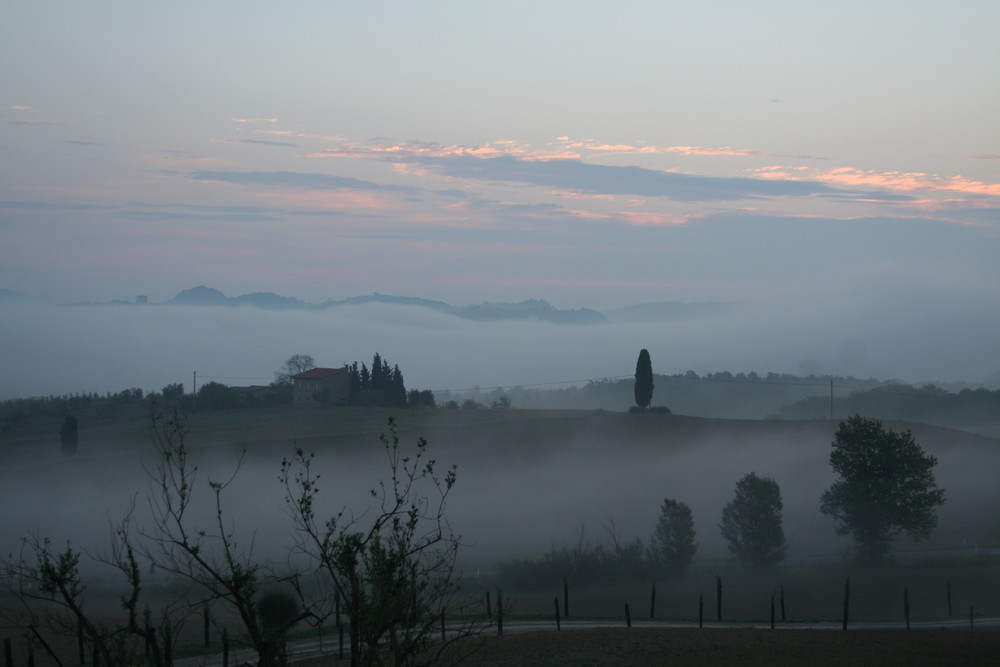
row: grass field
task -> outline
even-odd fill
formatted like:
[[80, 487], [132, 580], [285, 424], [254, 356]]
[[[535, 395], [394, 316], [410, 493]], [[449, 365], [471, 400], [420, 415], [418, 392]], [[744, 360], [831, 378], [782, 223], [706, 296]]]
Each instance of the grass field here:
[[[595, 411], [475, 410], [405, 410], [394, 414], [404, 444], [425, 436], [440, 463], [458, 465], [458, 482], [447, 514], [466, 544], [461, 561], [467, 593], [480, 596], [502, 584], [491, 576], [499, 560], [539, 556], [550, 548], [608, 542], [612, 526], [618, 539], [649, 538], [662, 497], [675, 497], [693, 506], [700, 549], [688, 576], [657, 581], [657, 618], [693, 620], [697, 617], [698, 596], [704, 596], [706, 617], [714, 615], [716, 576], [725, 583], [724, 617], [733, 620], [766, 620], [770, 597], [784, 587], [789, 621], [838, 620], [845, 577], [852, 580], [852, 615], [859, 620], [902, 620], [902, 591], [908, 590], [915, 619], [947, 619], [946, 590], [950, 579], [955, 614], [1000, 614], [1000, 564], [986, 552], [1000, 546], [1000, 441], [958, 431], [916, 424], [887, 424], [894, 429], [910, 428], [927, 451], [938, 457], [937, 477], [948, 498], [932, 541], [916, 544], [901, 539], [891, 568], [862, 569], [850, 561], [847, 540], [834, 535], [832, 522], [818, 512], [818, 497], [832, 480], [827, 459], [836, 421], [741, 421]], [[384, 458], [378, 438], [391, 414], [384, 410], [276, 408], [195, 413], [188, 418], [188, 443], [201, 467], [202, 481], [231, 472], [241, 450], [248, 452], [227, 504], [236, 527], [252, 536], [259, 554], [278, 553], [289, 530], [276, 477], [280, 460], [296, 446], [316, 452], [327, 509], [365, 512], [369, 489], [385, 474]], [[146, 483], [144, 468], [151, 455], [148, 409], [137, 408], [120, 414], [81, 414], [78, 454], [68, 459], [59, 452], [59, 417], [33, 419], [2, 438], [0, 530], [5, 553], [27, 530], [97, 549], [106, 544], [108, 523]], [[769, 572], [746, 572], [729, 564], [716, 524], [737, 479], [750, 470], [777, 479], [783, 492], [789, 559]], [[574, 614], [619, 621], [628, 602], [635, 618], [648, 618], [651, 581], [599, 584], [571, 579]], [[503, 590], [516, 616], [547, 619], [563, 582], [556, 579], [550, 586]], [[571, 664], [657, 664], [618, 661], [591, 647], [594, 658]], [[526, 661], [477, 664], [570, 664], [527, 659], [533, 649], [522, 647]], [[599, 634], [595, 646], [618, 646], [620, 636]], [[715, 644], [740, 646], [743, 634], [731, 642], [713, 634]], [[530, 640], [510, 636], [497, 650]], [[755, 664], [726, 653], [729, 664]], [[834, 640], [825, 635], [812, 641], [817, 647]], [[653, 643], [674, 646], [684, 641], [671, 638]]]

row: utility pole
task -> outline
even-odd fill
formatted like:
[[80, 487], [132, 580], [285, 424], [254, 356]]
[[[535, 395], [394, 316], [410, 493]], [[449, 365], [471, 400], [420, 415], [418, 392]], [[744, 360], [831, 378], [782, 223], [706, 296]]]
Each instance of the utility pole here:
[[197, 371], [193, 371], [193, 381], [192, 385], [193, 389], [192, 394], [192, 407], [196, 408], [197, 384]]

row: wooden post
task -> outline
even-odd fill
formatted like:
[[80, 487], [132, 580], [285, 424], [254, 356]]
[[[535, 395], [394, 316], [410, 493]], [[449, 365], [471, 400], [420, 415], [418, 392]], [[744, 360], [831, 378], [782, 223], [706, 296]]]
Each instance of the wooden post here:
[[949, 577], [947, 581], [947, 600], [948, 612], [950, 618], [953, 612], [952, 607], [952, 579]]
[[782, 623], [786, 622], [785, 602], [783, 585], [781, 585], [780, 590], [780, 607], [781, 621]]
[[632, 624], [630, 611], [629, 604], [625, 603], [624, 607], [625, 611], [626, 623], [627, 628], [631, 628]]
[[445, 617], [444, 610], [442, 609], [440, 620], [440, 625], [441, 639], [442, 643], [446, 643], [446, 638]]
[[487, 590], [485, 596], [485, 600], [487, 616], [489, 620], [492, 620], [493, 614], [492, 612], [491, 595], [489, 590]]
[[770, 627], [772, 630], [775, 629], [775, 598], [773, 592], [770, 601]]
[[698, 620], [699, 629], [703, 627], [704, 607], [703, 594], [699, 594]]
[[34, 649], [33, 645], [29, 643], [27, 647], [27, 667], [35, 667]]
[[650, 611], [650, 621], [655, 620], [656, 589], [656, 583], [654, 579], [651, 590]]
[[974, 627], [974, 606], [970, 605], [969, 614], [969, 623], [970, 629], [971, 631]]
[[496, 603], [497, 617], [497, 630], [498, 636], [502, 636], [503, 632], [503, 612], [502, 593], [502, 589], [498, 589], [498, 594]]
[[92, 648], [92, 663], [93, 667], [100, 667], [100, 656], [98, 644], [96, 640]]
[[570, 615], [569, 610], [569, 590], [568, 581], [565, 575], [564, 577], [563, 598], [564, 607], [563, 610], [564, 617], [568, 619]]
[[210, 615], [208, 603], [206, 602], [203, 606], [203, 624], [204, 646], [209, 648], [210, 644]]
[[151, 627], [151, 612], [147, 605], [143, 612], [143, 621], [146, 634], [144, 645], [144, 655], [147, 659], [150, 655], [153, 645], [155, 645], [155, 628]]
[[166, 667], [171, 667], [173, 663], [172, 660], [172, 641], [173, 643], [172, 628], [169, 621], [165, 621], [164, 626], [164, 663]]
[[717, 621], [721, 622], [722, 618], [722, 583], [721, 576], [717, 575], [717, 589], [716, 593], [717, 603]]
[[223, 659], [223, 667], [229, 667], [229, 656], [230, 648], [228, 634], [227, 629], [224, 628], [222, 632], [222, 643], [223, 647], [222, 651]]
[[560, 611], [559, 600], [557, 595], [554, 599], [555, 614], [555, 618], [557, 627], [557, 631], [561, 630]]
[[848, 627], [849, 606], [850, 596], [850, 581], [848, 576], [845, 581], [844, 597], [843, 602], [842, 628], [845, 632]]
[[84, 630], [82, 618], [78, 618], [77, 631], [77, 636], [79, 664], [81, 665], [85, 664]]
[[10, 638], [5, 638], [3, 641], [4, 661], [5, 667], [13, 667], [12, 647]]
[[338, 623], [338, 655], [339, 659], [343, 660], [344, 656], [344, 627], [342, 623]]
[[908, 593], [908, 588], [904, 588], [904, 613], [907, 631], [911, 630], [910, 629], [910, 607]]

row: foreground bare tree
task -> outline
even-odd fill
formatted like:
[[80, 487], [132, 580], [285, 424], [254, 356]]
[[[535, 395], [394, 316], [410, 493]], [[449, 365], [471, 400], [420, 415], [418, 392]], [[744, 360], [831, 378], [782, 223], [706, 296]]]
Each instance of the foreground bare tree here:
[[[184, 616], [172, 605], [165, 605], [155, 625], [148, 606], [140, 613], [140, 605], [143, 601], [141, 571], [135, 553], [124, 538], [129, 526], [123, 523], [113, 529], [110, 554], [96, 556], [85, 554], [67, 542], [64, 549], [57, 549], [49, 539], [33, 534], [23, 539], [20, 553], [0, 562], [0, 571], [9, 599], [15, 603], [2, 609], [2, 615], [6, 625], [23, 629], [29, 642], [42, 648], [59, 666], [65, 663], [51, 640], [58, 638], [77, 640], [77, 662], [85, 655], [106, 665], [144, 664], [158, 666], [169, 664], [171, 635], [169, 628], [181, 626]], [[88, 610], [80, 565], [83, 555], [95, 564], [117, 570], [126, 584], [120, 599], [125, 618], [98, 618]]]
[[[207, 526], [197, 526], [190, 514], [196, 486], [197, 467], [189, 461], [185, 438], [187, 431], [183, 419], [175, 413], [172, 417], [155, 416], [149, 434], [157, 452], [156, 467], [149, 472], [152, 487], [148, 499], [151, 521], [147, 529], [138, 531], [137, 550], [157, 568], [193, 585], [196, 592], [187, 602], [193, 606], [220, 600], [236, 612], [245, 630], [247, 643], [257, 652], [259, 667], [267, 667], [281, 663], [285, 636], [291, 627], [312, 615], [308, 609], [287, 617], [277, 625], [263, 622], [258, 600], [263, 586], [289, 582], [293, 577], [275, 575], [269, 564], [258, 560], [254, 553], [252, 541], [247, 547], [241, 544], [224, 511], [223, 494], [235, 478], [242, 464], [242, 457], [228, 480], [222, 482], [209, 480], [207, 485], [212, 495], [213, 519]], [[123, 531], [124, 540], [131, 540], [132, 533]]]
[[[110, 552], [89, 558], [116, 571], [125, 584], [121, 602], [124, 615], [109, 627], [86, 609], [80, 566], [81, 552], [67, 544], [65, 550], [55, 549], [50, 541], [33, 535], [24, 541], [21, 553], [0, 562], [0, 573], [15, 608], [1, 610], [7, 624], [20, 627], [60, 664], [64, 664], [48, 639], [56, 635], [79, 636], [88, 656], [106, 665], [170, 665], [173, 633], [187, 615], [209, 603], [223, 603], [239, 618], [244, 642], [256, 651], [259, 667], [283, 664], [287, 631], [305, 619], [323, 623], [344, 600], [350, 629], [352, 664], [410, 665], [435, 663], [451, 640], [473, 633], [473, 623], [450, 627], [450, 641], [434, 642], [445, 621], [463, 610], [456, 597], [455, 558], [461, 540], [450, 531], [444, 515], [446, 500], [456, 480], [454, 467], [439, 477], [422, 438], [409, 456], [403, 453], [393, 420], [381, 438], [387, 459], [389, 479], [370, 491], [377, 507], [356, 517], [343, 509], [329, 520], [316, 517], [317, 478], [312, 469], [313, 457], [300, 450], [282, 462], [280, 474], [293, 523], [301, 538], [290, 545], [281, 572], [255, 554], [252, 538], [241, 539], [225, 509], [225, 494], [241, 468], [241, 458], [228, 479], [200, 484], [185, 441], [187, 430], [182, 416], [154, 413], [149, 433], [156, 455], [148, 474], [147, 511], [138, 512], [134, 500], [120, 523], [112, 527]], [[156, 625], [144, 602], [140, 563], [166, 574], [175, 584], [176, 598], [162, 610]], [[207, 487], [208, 497], [195, 504], [196, 492]], [[209, 518], [198, 518], [205, 506], [211, 509]]]
[[[427, 457], [427, 442], [421, 438], [408, 456], [403, 452], [393, 418], [388, 419], [388, 433], [381, 436], [390, 474], [389, 482], [381, 481], [370, 493], [377, 506], [369, 515], [354, 516], [345, 509], [326, 519], [317, 516], [319, 475], [312, 470], [314, 456], [298, 449], [292, 459], [283, 461], [281, 478], [287, 490], [286, 502], [301, 538], [296, 549], [328, 577], [339, 597], [345, 601], [350, 627], [351, 665], [390, 663], [396, 665], [432, 664], [441, 654], [427, 651], [446, 616], [460, 612], [454, 568], [460, 538], [452, 533], [445, 519], [446, 501], [456, 480], [455, 467], [448, 469], [442, 478], [437, 474], [435, 461]], [[474, 632], [471, 624], [452, 634], [454, 638]]]

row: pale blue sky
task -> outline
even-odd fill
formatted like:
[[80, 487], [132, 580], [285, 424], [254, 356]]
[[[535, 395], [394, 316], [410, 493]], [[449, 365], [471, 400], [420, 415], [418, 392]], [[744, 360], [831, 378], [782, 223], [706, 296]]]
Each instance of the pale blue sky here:
[[159, 302], [200, 283], [234, 294], [271, 291], [315, 302], [380, 291], [466, 303], [546, 298], [559, 307], [607, 307], [652, 301], [745, 301], [763, 304], [834, 304], [844, 313], [911, 305], [925, 316], [946, 309], [956, 326], [972, 328], [976, 312], [998, 310], [1000, 277], [1000, 3], [994, 2], [348, 2], [53, 2], [6, 0], [0, 7], [0, 286], [55, 301], [130, 299], [142, 293]]

